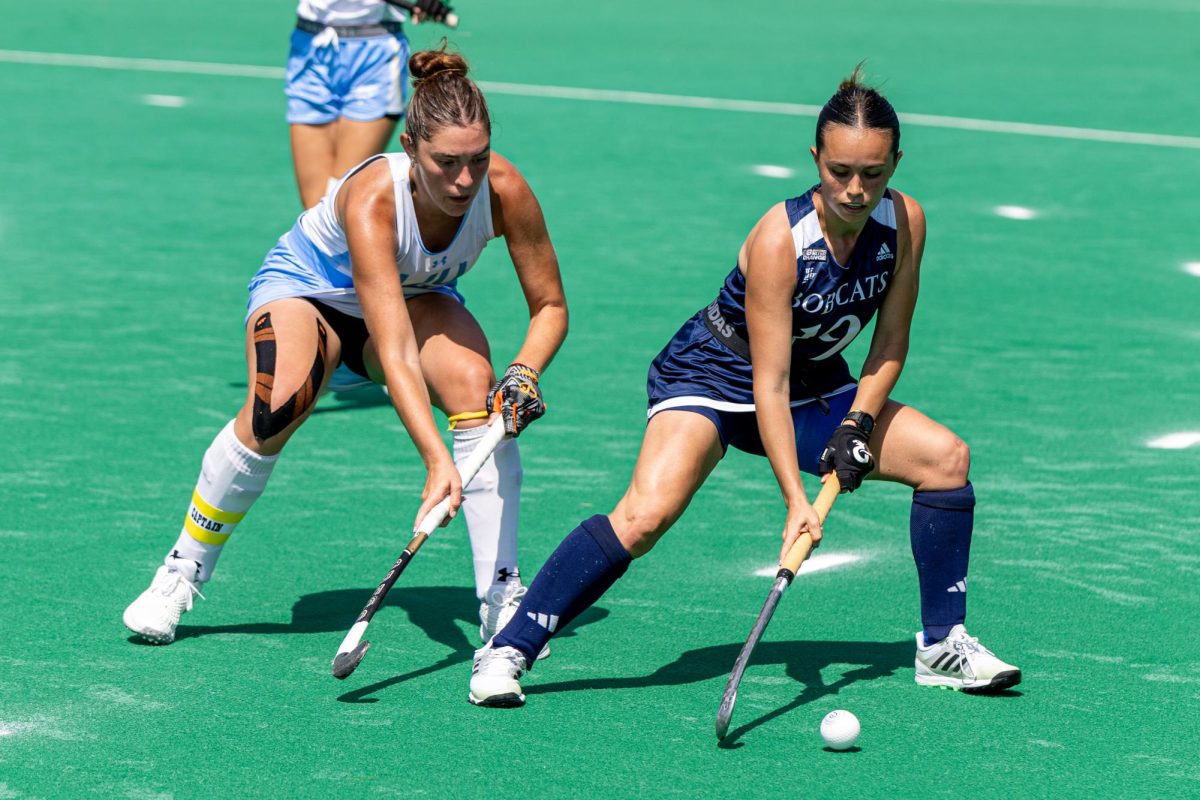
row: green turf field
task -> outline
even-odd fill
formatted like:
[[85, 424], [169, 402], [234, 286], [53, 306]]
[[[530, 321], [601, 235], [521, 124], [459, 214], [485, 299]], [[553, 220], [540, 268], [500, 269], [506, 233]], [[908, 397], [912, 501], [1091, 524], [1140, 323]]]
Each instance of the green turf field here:
[[[477, 626], [466, 535], [460, 522], [430, 540], [371, 624], [372, 653], [346, 683], [333, 680], [328, 665], [347, 628], [406, 540], [424, 474], [395, 414], [372, 394], [325, 400], [294, 442], [171, 647], [133, 643], [119, 619], [176, 537], [204, 448], [245, 396], [241, 328], [247, 279], [299, 211], [283, 119], [282, 68], [294, 5], [289, 0], [0, 4], [0, 414], [4, 457], [0, 469], [0, 798], [491, 797], [1198, 797], [1200, 447], [1151, 448], [1158, 436], [1200, 431], [1200, 236], [1200, 110], [1195, 103], [1200, 7], [1194, 0], [925, 0], [852, 4], [461, 0], [455, 42], [470, 59], [492, 102], [495, 148], [522, 168], [543, 204], [571, 300], [572, 334], [542, 383], [552, 410], [524, 436], [523, 568], [529, 577], [580, 517], [609, 510], [625, 487], [643, 427], [647, 363], [682, 321], [714, 296], [748, 227], [769, 205], [810, 186], [813, 118], [783, 104], [821, 105], [860, 58], [906, 118], [903, 163], [892, 184], [922, 200], [930, 227], [911, 357], [895, 396], [951, 426], [971, 444], [978, 505], [969, 624], [999, 655], [1022, 666], [1025, 682], [1000, 697], [973, 697], [915, 686], [911, 672], [919, 601], [907, 537], [908, 490], [872, 484], [834, 508], [821, 556], [842, 566], [800, 574], [753, 658], [725, 748], [717, 746], [712, 724], [727, 674], [767, 591], [784, 511], [767, 462], [732, 452], [671, 535], [553, 645], [554, 653], [525, 679], [529, 702], [521, 711], [479, 710], [465, 701]], [[461, 285], [503, 365], [519, 345], [525, 309], [503, 246], [493, 246]], [[864, 724], [857, 751], [823, 751], [816, 726], [832, 708], [850, 708]], [[681, 96], [778, 104], [687, 107]], [[158, 60], [53, 62], [28, 53]], [[552, 92], [545, 87], [649, 93], [663, 97]], [[411, 33], [417, 47], [443, 33], [425, 25]], [[1059, 127], [1019, 130], [962, 119]], [[1029, 209], [1022, 220], [996, 214], [1003, 205]], [[848, 354], [856, 367], [865, 352], [865, 335]]]

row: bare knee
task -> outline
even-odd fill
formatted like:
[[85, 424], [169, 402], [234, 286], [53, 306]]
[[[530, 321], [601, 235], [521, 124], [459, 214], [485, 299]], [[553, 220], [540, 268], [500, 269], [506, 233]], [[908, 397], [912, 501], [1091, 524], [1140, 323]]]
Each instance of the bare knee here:
[[649, 552], [675, 521], [675, 514], [655, 503], [639, 499], [630, 492], [621, 501], [610, 517], [614, 529], [620, 542], [634, 559]]
[[947, 430], [945, 434], [935, 443], [931, 444], [929, 474], [920, 489], [931, 490], [951, 490], [963, 487], [968, 481], [970, 462], [970, 448], [961, 438]]
[[[488, 391], [496, 380], [490, 364], [481, 359], [471, 359], [459, 367], [448, 386], [434, 387], [445, 413], [453, 414], [486, 410]], [[460, 427], [466, 428], [484, 424], [486, 420], [482, 419], [468, 423], [461, 423]]]
[[485, 361], [472, 359], [465, 367], [460, 380], [460, 387], [468, 403], [486, 403], [487, 393], [495, 381], [495, 374], [490, 364]]

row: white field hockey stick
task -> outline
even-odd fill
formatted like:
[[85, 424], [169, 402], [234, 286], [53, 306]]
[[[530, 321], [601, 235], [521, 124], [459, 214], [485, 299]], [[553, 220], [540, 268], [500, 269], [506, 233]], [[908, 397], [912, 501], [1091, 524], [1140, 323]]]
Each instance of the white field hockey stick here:
[[[384, 0], [389, 4], [405, 10], [411, 14], [415, 11], [419, 14], [422, 13], [417, 3], [413, 2], [407, 2], [403, 0]], [[459, 23], [459, 19], [455, 13], [447, 13], [447, 15], [441, 23], [452, 29], [456, 29]]]
[[[808, 557], [814, 544], [808, 533], [803, 533], [793, 544], [781, 562], [775, 581], [764, 605], [736, 661], [726, 686], [716, 719], [716, 732], [718, 740], [723, 740], [727, 734], [736, 701], [740, 682], [754, 648], [760, 640], [784, 592], [792, 582], [801, 565]], [[835, 473], [830, 473], [813, 505], [821, 524], [823, 524], [840, 490], [840, 484]]]
[[[383, 603], [387, 594], [413, 557], [433, 531], [442, 524], [449, 513], [450, 500], [447, 496], [425, 515], [418, 525], [414, 535], [385, 578], [372, 595], [361, 613], [341, 644], [332, 664], [332, 674], [339, 679], [344, 679], [352, 674], [364, 657], [370, 645], [370, 641], [361, 641], [371, 619]], [[504, 438], [505, 432], [503, 420], [498, 417], [490, 426], [482, 439], [459, 469], [462, 486], [465, 489]]]

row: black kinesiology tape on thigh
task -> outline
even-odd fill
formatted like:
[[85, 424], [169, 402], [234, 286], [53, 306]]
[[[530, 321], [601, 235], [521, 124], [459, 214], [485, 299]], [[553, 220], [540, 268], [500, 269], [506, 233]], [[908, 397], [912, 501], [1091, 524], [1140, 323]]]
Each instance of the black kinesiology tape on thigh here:
[[269, 312], [259, 317], [254, 324], [254, 343], [257, 373], [252, 418], [252, 429], [256, 441], [262, 442], [280, 433], [308, 411], [314, 403], [324, 377], [327, 334], [324, 326], [320, 320], [316, 320], [318, 336], [317, 352], [310, 372], [305, 381], [290, 398], [276, 409], [272, 411], [272, 397], [274, 388], [277, 344]]

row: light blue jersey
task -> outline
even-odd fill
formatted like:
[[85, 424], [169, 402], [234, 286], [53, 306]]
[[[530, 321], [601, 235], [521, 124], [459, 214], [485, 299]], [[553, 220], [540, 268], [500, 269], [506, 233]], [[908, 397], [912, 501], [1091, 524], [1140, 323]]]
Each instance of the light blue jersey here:
[[485, 176], [478, 192], [462, 219], [450, 245], [441, 251], [430, 252], [422, 241], [413, 206], [409, 180], [410, 160], [405, 153], [390, 153], [375, 156], [347, 173], [317, 205], [301, 214], [293, 228], [281, 237], [249, 284], [248, 318], [255, 310], [272, 301], [289, 297], [311, 297], [342, 312], [359, 318], [363, 316], [354, 285], [346, 234], [334, 210], [337, 193], [349, 177], [376, 159], [386, 159], [393, 177], [398, 248], [395, 256], [399, 277], [406, 297], [431, 292], [442, 292], [462, 299], [455, 288], [457, 279], [473, 267], [488, 241], [495, 237], [489, 179]]

